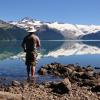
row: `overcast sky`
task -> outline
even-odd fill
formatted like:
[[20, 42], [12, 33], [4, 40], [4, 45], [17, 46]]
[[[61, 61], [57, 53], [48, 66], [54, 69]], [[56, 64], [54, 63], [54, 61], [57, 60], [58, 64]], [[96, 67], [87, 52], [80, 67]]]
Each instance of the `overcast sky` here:
[[0, 19], [2, 19], [7, 21], [11, 21], [11, 20], [15, 21], [25, 17], [31, 17], [31, 18], [43, 21], [51, 21], [49, 22], [55, 21], [68, 23], [75, 24], [93, 24], [100, 25], [100, 0], [0, 0]]

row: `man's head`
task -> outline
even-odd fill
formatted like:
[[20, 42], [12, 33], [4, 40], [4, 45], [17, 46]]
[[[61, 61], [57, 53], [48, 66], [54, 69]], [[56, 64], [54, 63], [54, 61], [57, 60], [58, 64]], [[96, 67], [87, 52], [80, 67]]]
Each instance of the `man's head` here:
[[28, 30], [29, 33], [35, 33], [37, 31], [34, 27], [30, 27]]

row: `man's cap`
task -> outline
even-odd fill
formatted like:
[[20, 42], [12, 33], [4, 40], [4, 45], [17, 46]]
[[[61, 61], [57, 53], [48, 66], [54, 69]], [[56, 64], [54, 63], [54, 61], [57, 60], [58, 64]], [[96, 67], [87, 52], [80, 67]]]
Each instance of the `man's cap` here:
[[36, 32], [37, 31], [34, 27], [30, 27], [28, 30], [28, 32]]

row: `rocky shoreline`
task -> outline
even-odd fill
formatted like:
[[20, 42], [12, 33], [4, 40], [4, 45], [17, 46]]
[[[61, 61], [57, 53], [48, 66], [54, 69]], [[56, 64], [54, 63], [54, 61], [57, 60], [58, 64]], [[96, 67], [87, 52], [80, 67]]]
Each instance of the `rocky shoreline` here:
[[21, 82], [16, 80], [11, 81], [10, 84], [6, 84], [2, 82], [7, 79], [5, 78], [0, 77], [0, 100], [100, 100], [100, 72], [95, 72], [94, 68], [91, 66], [90, 65], [86, 67], [82, 67], [77, 64], [77, 65], [72, 64], [64, 65], [59, 63], [53, 62], [55, 63], [47, 64], [45, 65], [40, 68], [38, 72], [43, 77], [47, 75], [52, 75], [57, 77], [61, 77], [61, 80], [57, 81], [47, 81], [40, 83], [38, 83], [36, 82], [37, 78], [35, 79], [33, 79], [29, 82], [25, 81]]

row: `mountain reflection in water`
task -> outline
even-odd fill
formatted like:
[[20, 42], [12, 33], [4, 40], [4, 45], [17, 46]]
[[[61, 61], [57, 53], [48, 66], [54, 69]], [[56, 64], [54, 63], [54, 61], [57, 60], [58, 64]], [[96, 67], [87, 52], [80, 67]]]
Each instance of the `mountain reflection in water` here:
[[[40, 51], [42, 56], [50, 56], [54, 57], [63, 56], [78, 55], [93, 54], [100, 54], [100, 41], [76, 41], [70, 40], [72, 41], [68, 40], [70, 41], [66, 40], [65, 41], [61, 40], [55, 40], [49, 41], [43, 40], [45, 41], [41, 41], [41, 47]], [[19, 52], [23, 52], [21, 46], [21, 41], [9, 41], [11, 42], [4, 41], [0, 41], [0, 60], [2, 60], [8, 58], [12, 56], [17, 56], [17, 55], [21, 53]]]

